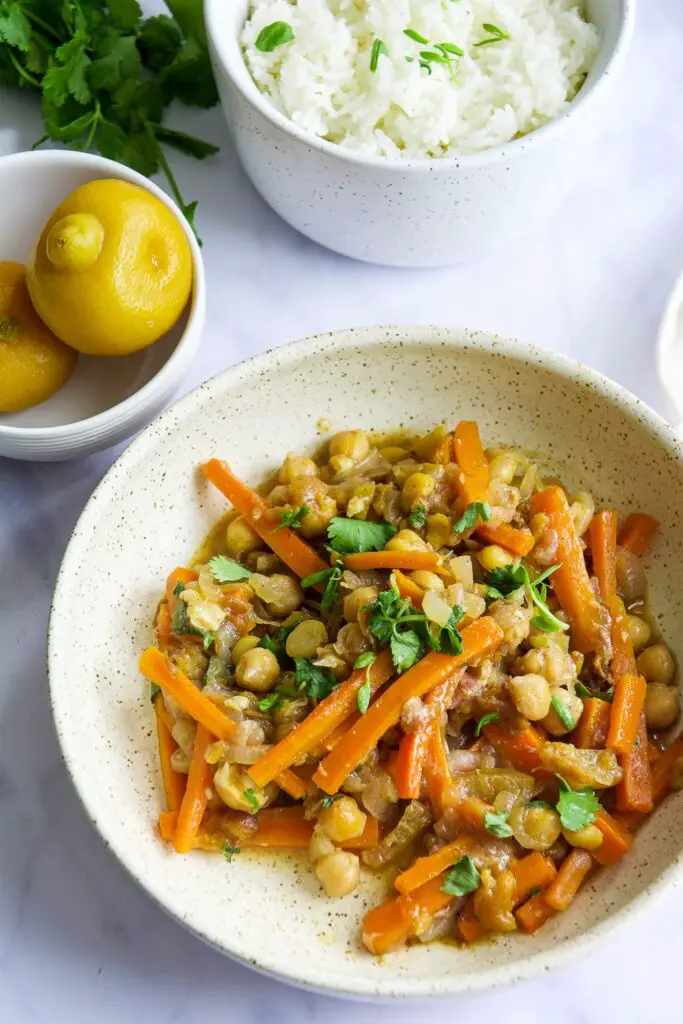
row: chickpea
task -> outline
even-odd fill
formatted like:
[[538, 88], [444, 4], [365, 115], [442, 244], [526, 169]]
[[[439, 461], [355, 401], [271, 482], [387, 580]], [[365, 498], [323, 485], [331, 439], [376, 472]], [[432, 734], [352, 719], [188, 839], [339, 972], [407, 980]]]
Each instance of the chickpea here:
[[235, 644], [232, 650], [231, 656], [232, 664], [236, 666], [244, 654], [248, 651], [258, 647], [260, 641], [258, 637], [251, 635], [247, 635], [240, 638]]
[[651, 637], [651, 628], [647, 622], [639, 616], [633, 615], [627, 615], [627, 625], [632, 642], [635, 650], [640, 650], [646, 647], [650, 641]]
[[559, 816], [556, 811], [542, 807], [528, 807], [518, 803], [510, 813], [508, 821], [513, 830], [515, 838], [520, 845], [526, 849], [542, 851], [550, 848], [557, 840], [561, 834], [562, 828]]
[[339, 898], [350, 894], [357, 886], [360, 875], [360, 862], [358, 856], [347, 851], [339, 850], [322, 857], [316, 864], [315, 872], [328, 897]]
[[483, 568], [488, 571], [491, 571], [498, 568], [503, 568], [517, 561], [514, 556], [498, 545], [493, 544], [486, 547], [477, 553], [477, 558]]
[[252, 814], [272, 803], [279, 794], [279, 787], [274, 783], [270, 783], [265, 787], [260, 787], [255, 784], [244, 769], [235, 764], [224, 763], [214, 774], [213, 785], [220, 799], [231, 809]]
[[351, 430], [349, 431], [342, 431], [334, 435], [330, 440], [329, 451], [331, 456], [339, 455], [348, 457], [355, 463], [362, 461], [368, 454], [370, 449], [370, 444], [366, 432], [362, 430]]
[[352, 470], [355, 464], [353, 460], [347, 456], [343, 455], [335, 455], [330, 457], [329, 464], [334, 474], [347, 473]]
[[278, 507], [287, 505], [289, 501], [289, 489], [287, 485], [281, 484], [277, 484], [270, 492], [267, 499], [269, 506], [274, 507]]
[[415, 504], [421, 502], [431, 494], [435, 487], [435, 481], [433, 477], [421, 472], [417, 472], [410, 475], [404, 483], [402, 488], [401, 499], [401, 509], [407, 514], [412, 509]]
[[408, 529], [403, 529], [394, 535], [385, 546], [387, 550], [402, 552], [411, 551], [422, 551], [430, 549], [428, 545], [415, 531]]
[[519, 713], [531, 721], [539, 721], [547, 716], [550, 710], [551, 694], [547, 680], [543, 676], [536, 674], [528, 674], [513, 677], [509, 680], [508, 688], [512, 702]]
[[363, 586], [354, 590], [344, 598], [343, 606], [344, 616], [347, 622], [357, 622], [363, 608], [375, 601], [379, 592], [378, 588], [374, 586]]
[[304, 518], [299, 532], [307, 539], [318, 537], [326, 531], [330, 521], [337, 513], [337, 502], [328, 492], [327, 485], [321, 480], [311, 476], [295, 478], [289, 486], [289, 502], [293, 508], [298, 508], [304, 505], [308, 507], [308, 512]]
[[180, 715], [172, 725], [171, 734], [175, 742], [188, 758], [192, 757], [194, 746], [196, 730], [196, 723], [191, 719], [184, 715]]
[[[548, 732], [554, 736], [562, 736], [567, 734], [576, 726], [583, 711], [583, 700], [569, 691], [560, 687], [551, 687], [551, 707], [549, 712], [543, 720], [543, 724]], [[561, 720], [552, 704], [553, 698], [563, 707], [572, 723], [569, 728]]]
[[678, 688], [656, 681], [648, 683], [644, 706], [647, 725], [649, 729], [664, 729], [671, 725], [677, 720], [680, 709], [680, 700]]
[[675, 671], [675, 664], [672, 656], [665, 644], [655, 644], [642, 651], [637, 660], [638, 669], [648, 682], [670, 683], [673, 679]]
[[290, 452], [286, 458], [279, 473], [279, 481], [283, 484], [291, 484], [295, 478], [302, 477], [313, 477], [317, 476], [318, 468], [313, 460], [308, 457], [299, 456]]
[[314, 864], [324, 856], [334, 853], [336, 848], [330, 838], [322, 831], [317, 826], [314, 830], [309, 846], [309, 857]]
[[436, 513], [429, 516], [426, 521], [426, 525], [427, 539], [430, 545], [436, 549], [447, 545], [450, 539], [452, 530], [451, 521], [444, 513]]
[[286, 653], [292, 658], [311, 658], [315, 655], [318, 648], [328, 642], [327, 629], [320, 620], [310, 619], [302, 622], [290, 633], [286, 641]]
[[382, 457], [392, 464], [405, 459], [410, 455], [407, 449], [397, 446], [387, 446], [380, 449], [380, 453]]
[[173, 771], [184, 774], [188, 774], [189, 772], [191, 760], [181, 747], [177, 747], [171, 754], [170, 763]]
[[481, 884], [474, 894], [474, 909], [477, 920], [486, 931], [505, 932], [514, 931], [517, 927], [513, 912], [517, 886], [515, 877], [511, 871], [507, 870], [502, 872], [494, 879], [492, 872], [486, 868], [481, 871]]
[[561, 833], [565, 839], [571, 846], [590, 851], [597, 849], [603, 843], [603, 835], [599, 828], [594, 824], [590, 824], [575, 832], [564, 828]]
[[255, 647], [242, 654], [237, 665], [235, 674], [238, 685], [253, 692], [264, 693], [273, 689], [280, 675], [280, 668], [277, 658], [271, 651], [264, 648]]
[[674, 763], [670, 774], [669, 783], [672, 789], [677, 790], [683, 789], [683, 757], [679, 757]]
[[424, 590], [430, 590], [442, 592], [446, 589], [443, 581], [439, 575], [427, 570], [415, 570], [410, 573], [410, 578], [419, 586]]
[[298, 609], [303, 599], [303, 591], [298, 581], [291, 576], [283, 574], [274, 574], [268, 578], [270, 584], [265, 602], [270, 614], [279, 617], [283, 617]]
[[341, 843], [356, 838], [362, 834], [367, 821], [367, 816], [358, 806], [357, 802], [351, 796], [343, 796], [321, 812], [318, 819], [318, 826], [334, 843]]
[[499, 481], [504, 484], [510, 485], [516, 474], [518, 462], [516, 458], [509, 453], [502, 453], [495, 456], [491, 461], [489, 465], [489, 472], [491, 480]]
[[237, 556], [256, 550], [263, 547], [263, 543], [261, 539], [246, 520], [242, 517], [238, 517], [230, 522], [226, 531], [226, 542], [228, 550], [231, 554]]

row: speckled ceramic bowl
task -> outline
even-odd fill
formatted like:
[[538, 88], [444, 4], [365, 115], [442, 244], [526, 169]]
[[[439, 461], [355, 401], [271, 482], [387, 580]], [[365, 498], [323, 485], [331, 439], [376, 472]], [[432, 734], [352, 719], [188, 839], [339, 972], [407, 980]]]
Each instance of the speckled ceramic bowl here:
[[206, 0], [205, 12], [213, 63], [223, 109], [242, 163], [254, 186], [274, 209], [295, 228], [326, 247], [361, 260], [399, 266], [435, 266], [471, 260], [540, 224], [579, 181], [590, 158], [610, 88], [621, 71], [634, 25], [636, 0], [585, 0], [586, 13], [602, 35], [598, 56], [582, 90], [565, 114], [522, 139], [476, 154], [432, 160], [396, 160], [360, 155], [305, 132], [278, 111], [259, 90], [246, 68], [239, 42], [250, 0]]
[[367, 876], [355, 894], [334, 903], [324, 898], [306, 860], [245, 851], [228, 866], [223, 858], [205, 854], [174, 855], [156, 838], [155, 823], [163, 802], [148, 689], [137, 669], [138, 654], [151, 641], [153, 612], [169, 569], [189, 558], [225, 505], [197, 470], [209, 456], [226, 456], [238, 473], [254, 484], [273, 470], [288, 450], [309, 451], [322, 441], [316, 425], [323, 416], [336, 428], [430, 427], [436, 422], [475, 416], [488, 442], [503, 440], [552, 455], [549, 463], [571, 486], [582, 486], [618, 508], [657, 511], [664, 523], [647, 565], [653, 607], [663, 634], [683, 657], [681, 564], [683, 560], [683, 448], [667, 425], [629, 393], [583, 366], [519, 343], [465, 331], [424, 328], [367, 328], [321, 336], [256, 356], [204, 384], [167, 411], [126, 450], [94, 494], [74, 531], [56, 587], [49, 637], [50, 689], [57, 729], [67, 766], [90, 818], [116, 856], [153, 899], [196, 934], [234, 958], [297, 985], [355, 998], [426, 996], [484, 989], [548, 969], [587, 949], [618, 924], [631, 920], [654, 894], [679, 879], [683, 845], [683, 792], [671, 797], [643, 829], [634, 848], [620, 866], [600, 874], [569, 910], [532, 937], [515, 935], [467, 950], [431, 944], [375, 960], [358, 945], [359, 921], [364, 909], [382, 895], [379, 881]]

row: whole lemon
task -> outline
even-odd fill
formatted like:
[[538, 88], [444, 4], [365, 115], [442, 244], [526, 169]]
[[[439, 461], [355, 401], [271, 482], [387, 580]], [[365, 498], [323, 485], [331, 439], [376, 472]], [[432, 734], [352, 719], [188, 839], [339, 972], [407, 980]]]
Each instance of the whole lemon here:
[[19, 263], [3, 262], [0, 266], [0, 412], [16, 412], [45, 401], [64, 385], [73, 371], [78, 357], [76, 352], [58, 340], [38, 317], [31, 303], [26, 283], [26, 268]]
[[78, 351], [92, 355], [117, 356], [133, 353], [157, 341], [179, 320], [192, 289], [192, 257], [188, 240], [177, 218], [163, 202], [141, 187], [117, 179], [102, 179], [79, 187], [55, 210], [41, 233], [27, 280], [30, 294], [38, 314], [58, 337]]

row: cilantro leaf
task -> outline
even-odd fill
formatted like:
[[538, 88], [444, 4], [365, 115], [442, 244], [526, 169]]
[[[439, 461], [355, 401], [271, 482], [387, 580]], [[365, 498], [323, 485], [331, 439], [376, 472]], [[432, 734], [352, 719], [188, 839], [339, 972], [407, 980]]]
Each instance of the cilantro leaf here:
[[495, 711], [484, 714], [478, 721], [474, 731], [475, 737], [479, 737], [484, 726], [498, 720], [500, 716], [498, 712]]
[[107, 0], [107, 6], [112, 24], [124, 31], [131, 31], [136, 28], [142, 17], [142, 11], [138, 0]]
[[572, 831], [579, 831], [593, 822], [601, 809], [601, 805], [593, 790], [587, 787], [574, 791], [562, 776], [557, 775], [560, 785], [560, 789], [557, 808], [563, 828]]
[[333, 517], [330, 522], [328, 529], [328, 538], [331, 548], [339, 554], [347, 554], [370, 551], [381, 550], [396, 532], [396, 528], [391, 524], [383, 522], [379, 523], [339, 517]]
[[138, 76], [141, 66], [141, 61], [134, 36], [119, 36], [114, 33], [106, 38], [101, 48], [103, 54], [92, 61], [88, 70], [88, 82], [93, 89], [112, 91], [119, 87], [125, 81]]
[[230, 846], [228, 842], [225, 842], [221, 850], [221, 851], [226, 860], [230, 863], [233, 859], [233, 857], [241, 852], [241, 848], [238, 846]]
[[575, 689], [576, 694], [583, 699], [588, 699], [595, 698], [603, 700], [612, 704], [614, 696], [614, 686], [609, 687], [606, 691], [595, 690], [591, 690], [580, 681], [576, 682]]
[[484, 825], [487, 831], [499, 838], [507, 838], [513, 835], [513, 830], [508, 823], [508, 813], [504, 812], [486, 812], [484, 816]]
[[552, 804], [547, 801], [543, 800], [529, 800], [525, 806], [531, 808], [536, 807], [540, 807], [546, 809], [554, 809]]
[[257, 813], [260, 809], [260, 804], [258, 799], [253, 789], [248, 788], [243, 791], [244, 797], [252, 808], [252, 813]]
[[390, 642], [390, 648], [393, 662], [398, 672], [402, 673], [415, 664], [424, 655], [424, 644], [417, 632], [412, 629], [393, 633]]
[[322, 809], [326, 809], [330, 807], [335, 802], [343, 797], [344, 793], [338, 793], [331, 795], [324, 795], [321, 799], [321, 805]]
[[527, 568], [520, 562], [495, 569], [486, 574], [488, 597], [495, 600], [511, 596], [524, 588], [529, 604], [535, 606], [537, 612], [530, 622], [538, 629], [547, 633], [567, 630], [568, 626], [553, 614], [547, 606], [547, 588], [544, 581], [559, 568], [559, 563], [550, 567], [532, 581]]
[[576, 723], [572, 714], [568, 707], [561, 702], [557, 695], [551, 696], [551, 706], [563, 726], [567, 731], [571, 731], [575, 727]]
[[310, 661], [300, 658], [295, 658], [295, 678], [298, 689], [304, 691], [309, 698], [320, 701], [329, 695], [340, 684], [329, 669], [315, 665]]
[[357, 708], [360, 714], [365, 714], [369, 708], [372, 694], [370, 680], [366, 678], [365, 682], [361, 686], [357, 692]]
[[177, 23], [170, 17], [166, 15], [159, 15], [148, 18], [137, 35], [137, 43], [144, 65], [151, 71], [158, 72], [169, 66], [180, 52], [183, 41], [183, 35]]
[[294, 510], [285, 510], [280, 515], [280, 523], [275, 529], [277, 530], [286, 527], [293, 529], [300, 529], [303, 524], [303, 521], [310, 511], [309, 507], [305, 504]]
[[[281, 666], [287, 663], [288, 658], [284, 647], [268, 635], [264, 635], [259, 642], [258, 646], [269, 651], [275, 655]], [[261, 710], [267, 710], [267, 708], [261, 708]], [[264, 698], [266, 701], [268, 698]]]
[[50, 102], [59, 108], [70, 95], [79, 103], [86, 104], [91, 100], [91, 94], [86, 75], [91, 62], [86, 49], [87, 37], [84, 31], [80, 29], [69, 41], [58, 47], [55, 53], [55, 62], [43, 78], [43, 95]]
[[[185, 601], [178, 599], [175, 606], [171, 621], [171, 632], [177, 636], [191, 635], [202, 637], [203, 647], [207, 652], [215, 641], [215, 633], [195, 627], [191, 622], [188, 614], [187, 605]], [[177, 599], [184, 588], [184, 584], [180, 581], [174, 589], [174, 595]]]
[[313, 586], [321, 583], [325, 583], [323, 594], [321, 600], [321, 609], [328, 612], [337, 602], [339, 595], [339, 586], [342, 575], [342, 569], [339, 567], [333, 567], [313, 574], [307, 577], [302, 580], [302, 586], [305, 587]]
[[494, 590], [496, 599], [510, 596], [524, 587], [529, 578], [528, 572], [521, 562], [519, 562], [492, 570], [486, 574], [486, 582], [490, 590]]
[[448, 874], [441, 889], [444, 893], [456, 897], [463, 896], [478, 889], [481, 883], [481, 879], [475, 864], [469, 856], [463, 855], [455, 864]]
[[454, 531], [460, 533], [475, 527], [478, 521], [487, 522], [491, 519], [491, 509], [488, 503], [484, 502], [471, 502], [467, 506], [462, 516], [453, 526]]
[[281, 21], [277, 21], [263, 28], [257, 38], [254, 45], [256, 49], [262, 52], [271, 52], [280, 46], [295, 39], [294, 33], [291, 27], [287, 22]]
[[0, 40], [26, 53], [29, 52], [32, 30], [31, 24], [19, 3], [11, 3], [8, 5], [4, 4], [0, 5]]
[[354, 669], [370, 668], [377, 658], [376, 652], [368, 651], [359, 655], [354, 664]]
[[[263, 712], [268, 712], [277, 708], [284, 702], [285, 698], [284, 694], [277, 688], [258, 701], [257, 705], [258, 709]], [[259, 646], [265, 646], [262, 641]]]
[[463, 644], [462, 637], [457, 627], [464, 616], [464, 611], [458, 606], [454, 606], [448, 621], [441, 629], [439, 637], [437, 650], [448, 654], [457, 655], [461, 654], [463, 649]]
[[233, 560], [224, 555], [217, 555], [209, 560], [208, 565], [211, 574], [216, 581], [220, 583], [226, 583], [239, 581], [249, 579], [252, 575], [251, 571]]
[[408, 519], [412, 527], [416, 529], [423, 527], [426, 521], [426, 508], [424, 504], [421, 503], [414, 506], [409, 513]]

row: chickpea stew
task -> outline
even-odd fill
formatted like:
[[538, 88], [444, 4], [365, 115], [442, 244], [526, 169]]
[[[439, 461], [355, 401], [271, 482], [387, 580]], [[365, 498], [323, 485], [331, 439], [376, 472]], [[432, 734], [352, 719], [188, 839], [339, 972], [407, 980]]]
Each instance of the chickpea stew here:
[[451, 433], [439, 426], [426, 436], [384, 438], [353, 429], [336, 434], [316, 457], [287, 454], [277, 477], [252, 491], [220, 460], [205, 464], [204, 473], [232, 504], [196, 564], [171, 571], [156, 617], [156, 644], [141, 655], [141, 670], [152, 683], [166, 809], [159, 816], [159, 834], [181, 854], [196, 849], [222, 852], [229, 861], [246, 848], [305, 848], [325, 895], [334, 899], [354, 892], [363, 870], [388, 872], [394, 892], [362, 920], [361, 938], [369, 952], [381, 955], [412, 941], [451, 938], [467, 943], [498, 932], [532, 932], [569, 907], [586, 878], [626, 856], [640, 824], [671, 789], [683, 787], [683, 738], [671, 740], [680, 713], [675, 662], [647, 619], [643, 558], [659, 526], [649, 515], [597, 510], [589, 493], [569, 494], [520, 450], [501, 447], [484, 450], [476, 423], [464, 420]]

